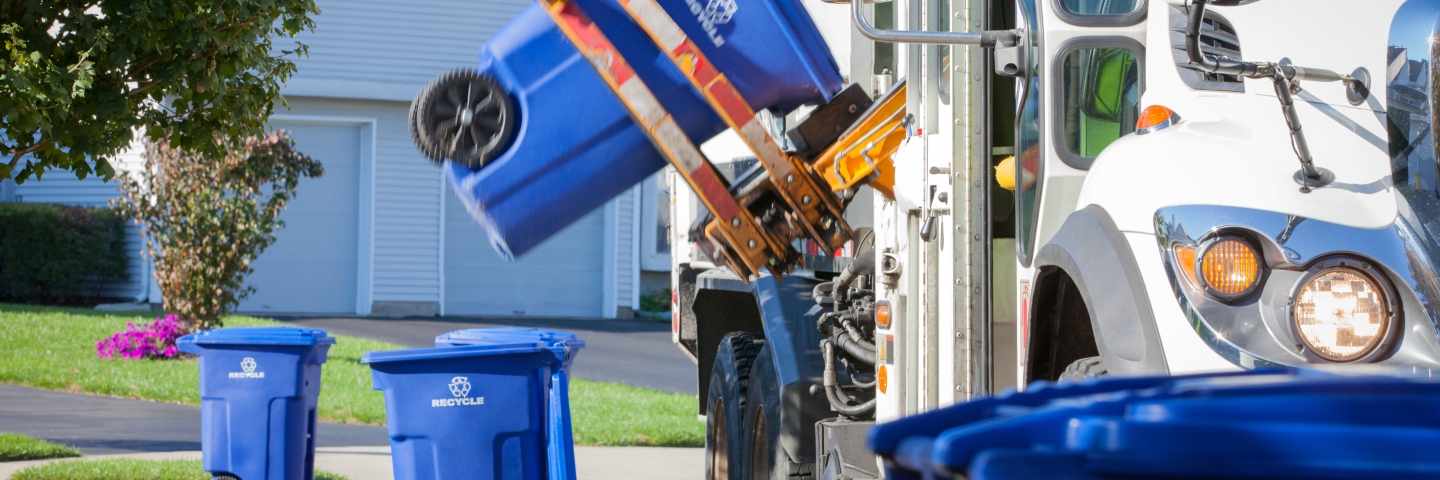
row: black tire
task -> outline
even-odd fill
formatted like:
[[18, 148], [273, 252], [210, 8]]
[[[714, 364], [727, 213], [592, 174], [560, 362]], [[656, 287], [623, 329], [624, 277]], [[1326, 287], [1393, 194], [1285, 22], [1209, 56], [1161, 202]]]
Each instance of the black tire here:
[[765, 347], [756, 358], [751, 371], [743, 430], [748, 435], [745, 472], [750, 480], [797, 480], [812, 478], [808, 465], [794, 464], [780, 443], [782, 421], [781, 414], [782, 405], [779, 379], [771, 350]]
[[748, 382], [754, 359], [763, 348], [764, 342], [758, 334], [743, 332], [729, 333], [722, 339], [713, 366], [707, 394], [706, 413], [706, 480], [744, 480], [745, 437], [742, 433], [741, 426], [745, 414]]
[[453, 70], [435, 79], [422, 90], [411, 104], [408, 121], [414, 143], [425, 156], [436, 162], [450, 159], [474, 168], [482, 167], [505, 152], [512, 143], [518, 117], [514, 104], [500, 83], [493, 78], [470, 69]]
[[215, 475], [212, 480], [239, 480], [239, 478], [231, 475], [225, 474]]
[[1077, 380], [1099, 376], [1108, 374], [1108, 369], [1105, 364], [1102, 357], [1096, 356], [1094, 357], [1082, 358], [1071, 363], [1061, 374], [1059, 380]]

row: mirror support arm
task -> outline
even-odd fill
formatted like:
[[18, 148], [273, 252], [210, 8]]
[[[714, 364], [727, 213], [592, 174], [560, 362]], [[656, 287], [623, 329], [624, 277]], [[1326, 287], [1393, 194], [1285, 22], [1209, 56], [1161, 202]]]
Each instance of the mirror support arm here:
[[1308, 69], [1291, 65], [1286, 61], [1276, 64], [1265, 62], [1247, 62], [1213, 57], [1202, 52], [1199, 41], [1206, 4], [1215, 0], [1192, 0], [1185, 35], [1185, 49], [1190, 62], [1200, 70], [1205, 72], [1254, 78], [1267, 78], [1272, 81], [1290, 134], [1292, 146], [1301, 165], [1300, 169], [1294, 176], [1295, 181], [1300, 184], [1302, 193], [1309, 193], [1313, 187], [1325, 186], [1334, 181], [1334, 174], [1326, 169], [1315, 166], [1294, 103], [1292, 94], [1299, 93], [1299, 80], [1325, 81], [1356, 82], [1353, 77], [1321, 69]]
[[1193, 0], [1190, 8], [1187, 28], [1185, 34], [1185, 48], [1189, 61], [1204, 72], [1257, 78], [1269, 76], [1261, 72], [1262, 68], [1261, 64], [1212, 57], [1203, 53], [1200, 46], [1199, 37], [1202, 30], [1204, 13], [1207, 0]]

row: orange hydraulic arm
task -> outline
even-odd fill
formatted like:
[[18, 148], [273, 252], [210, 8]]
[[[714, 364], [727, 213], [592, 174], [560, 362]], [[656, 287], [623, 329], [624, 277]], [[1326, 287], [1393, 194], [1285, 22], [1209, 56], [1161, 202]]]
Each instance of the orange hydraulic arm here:
[[[804, 258], [791, 244], [805, 238], [831, 252], [843, 247], [853, 233], [843, 217], [844, 201], [834, 193], [868, 183], [887, 196], [893, 196], [894, 173], [890, 158], [905, 138], [909, 121], [905, 111], [903, 82], [872, 107], [813, 162], [803, 156], [784, 151], [757, 118], [756, 114], [724, 75], [715, 67], [654, 0], [619, 0], [633, 18], [707, 99], [712, 109], [738, 133], [756, 155], [768, 174], [760, 187], [732, 193], [716, 169], [685, 134], [622, 55], [577, 3], [571, 0], [539, 0], [563, 33], [583, 53], [655, 146], [679, 172], [702, 201], [713, 218], [704, 226], [704, 239], [696, 239], [702, 250], [715, 262], [726, 266], [747, 282], [764, 268], [777, 275], [798, 267]], [[779, 210], [783, 215], [758, 215]]]

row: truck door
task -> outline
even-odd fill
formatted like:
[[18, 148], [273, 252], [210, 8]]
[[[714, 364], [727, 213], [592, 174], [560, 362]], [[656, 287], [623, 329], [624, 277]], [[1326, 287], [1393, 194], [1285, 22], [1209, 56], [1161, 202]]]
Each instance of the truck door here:
[[1017, 270], [1015, 290], [1020, 302], [1018, 384], [1024, 385], [1026, 349], [1029, 337], [1028, 328], [1035, 290], [1031, 284], [1035, 274], [1032, 257], [1077, 207], [1076, 202], [1088, 170], [1102, 150], [1120, 137], [1133, 131], [1144, 86], [1144, 70], [1146, 22], [1149, 5], [1147, 0], [1020, 0], [1021, 19], [1029, 24], [1032, 57], [1023, 82], [1016, 83], [1022, 92], [1016, 128], [1016, 244]]

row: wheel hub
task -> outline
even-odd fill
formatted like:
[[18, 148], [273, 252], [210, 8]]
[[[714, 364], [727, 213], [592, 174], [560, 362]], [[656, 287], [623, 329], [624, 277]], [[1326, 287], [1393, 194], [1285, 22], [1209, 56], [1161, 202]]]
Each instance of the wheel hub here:
[[431, 82], [412, 103], [410, 111], [412, 137], [420, 151], [437, 163], [449, 159], [477, 169], [505, 152], [510, 146], [515, 128], [514, 108], [508, 95], [499, 83], [490, 76], [471, 70], [457, 70], [442, 76]]

